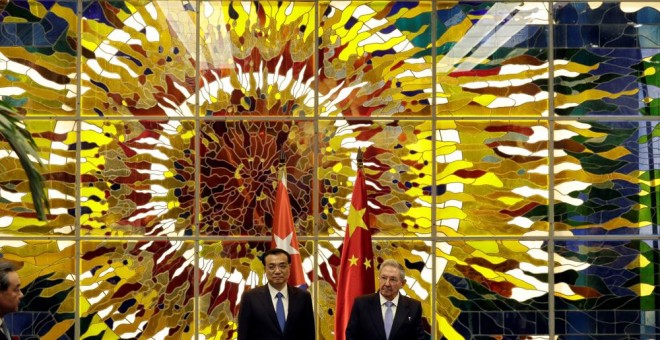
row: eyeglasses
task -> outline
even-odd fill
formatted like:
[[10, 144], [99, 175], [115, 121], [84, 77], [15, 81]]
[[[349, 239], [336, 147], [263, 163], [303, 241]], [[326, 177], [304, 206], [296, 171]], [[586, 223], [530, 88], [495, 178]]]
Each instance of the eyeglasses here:
[[289, 265], [285, 263], [282, 263], [278, 265], [268, 265], [266, 268], [268, 271], [273, 272], [277, 270], [278, 268], [280, 271], [284, 271], [288, 269]]
[[400, 280], [398, 277], [394, 277], [380, 276], [379, 279], [384, 282], [390, 281], [388, 282], [395, 284], [396, 284], [401, 281]]

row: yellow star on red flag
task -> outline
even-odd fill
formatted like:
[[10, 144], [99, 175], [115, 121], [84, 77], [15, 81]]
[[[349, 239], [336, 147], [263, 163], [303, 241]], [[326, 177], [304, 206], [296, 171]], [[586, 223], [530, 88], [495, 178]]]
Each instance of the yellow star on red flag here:
[[361, 228], [367, 230], [369, 229], [364, 221], [364, 216], [366, 212], [366, 208], [364, 208], [359, 210], [355, 209], [350, 209], [347, 221], [348, 225], [349, 233], [350, 233], [349, 238], [354, 233], [356, 228]]
[[356, 266], [358, 261], [358, 258], [353, 255], [349, 260], [350, 264], [350, 266]]
[[364, 262], [365, 269], [367, 269], [367, 270], [372, 267], [371, 264], [371, 259], [366, 258]]

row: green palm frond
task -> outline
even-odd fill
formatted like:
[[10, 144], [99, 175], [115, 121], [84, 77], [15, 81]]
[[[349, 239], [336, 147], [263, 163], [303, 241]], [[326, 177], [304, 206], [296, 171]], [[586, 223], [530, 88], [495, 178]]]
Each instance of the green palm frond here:
[[[23, 168], [28, 178], [34, 206], [37, 216], [41, 221], [46, 220], [46, 214], [49, 210], [49, 204], [44, 185], [44, 180], [40, 171], [42, 164], [38, 154], [36, 144], [31, 135], [21, 123], [20, 116], [17, 115], [13, 107], [4, 101], [0, 99], [0, 134], [10, 145], [12, 149], [16, 153]], [[37, 164], [30, 160], [31, 155], [37, 162]]]

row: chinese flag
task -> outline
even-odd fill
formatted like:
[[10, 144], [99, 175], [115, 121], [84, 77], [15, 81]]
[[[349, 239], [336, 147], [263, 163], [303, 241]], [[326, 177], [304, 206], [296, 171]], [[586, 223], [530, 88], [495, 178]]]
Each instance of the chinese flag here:
[[365, 179], [362, 169], [358, 169], [356, 181], [352, 197], [344, 240], [338, 278], [335, 314], [335, 340], [345, 340], [345, 329], [349, 319], [354, 299], [361, 295], [375, 292], [375, 280], [373, 262], [374, 256], [371, 241]]
[[298, 243], [295, 231], [286, 181], [286, 172], [282, 171], [282, 175], [278, 184], [275, 205], [273, 220], [272, 238], [271, 247], [283, 249], [291, 255], [291, 262], [290, 275], [288, 283], [294, 286], [306, 286], [302, 264], [301, 256], [298, 250]]

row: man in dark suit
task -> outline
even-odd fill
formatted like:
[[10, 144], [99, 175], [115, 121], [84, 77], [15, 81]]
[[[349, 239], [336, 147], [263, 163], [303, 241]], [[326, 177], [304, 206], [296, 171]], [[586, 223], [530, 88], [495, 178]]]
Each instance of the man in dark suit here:
[[422, 307], [420, 301], [398, 294], [405, 283], [405, 269], [395, 261], [390, 259], [385, 261], [381, 264], [379, 276], [379, 292], [358, 297], [354, 302], [346, 330], [346, 340], [421, 340], [426, 338], [422, 324]]
[[18, 311], [19, 304], [23, 294], [20, 288], [21, 282], [14, 266], [8, 262], [0, 262], [0, 339], [5, 340], [11, 340], [12, 338], [4, 318], [8, 314]]
[[288, 285], [291, 259], [289, 253], [281, 249], [276, 248], [266, 251], [263, 256], [262, 261], [265, 267], [268, 284], [251, 290], [243, 294], [238, 319], [238, 340], [315, 340], [315, 334], [314, 317], [311, 296], [307, 291]]

